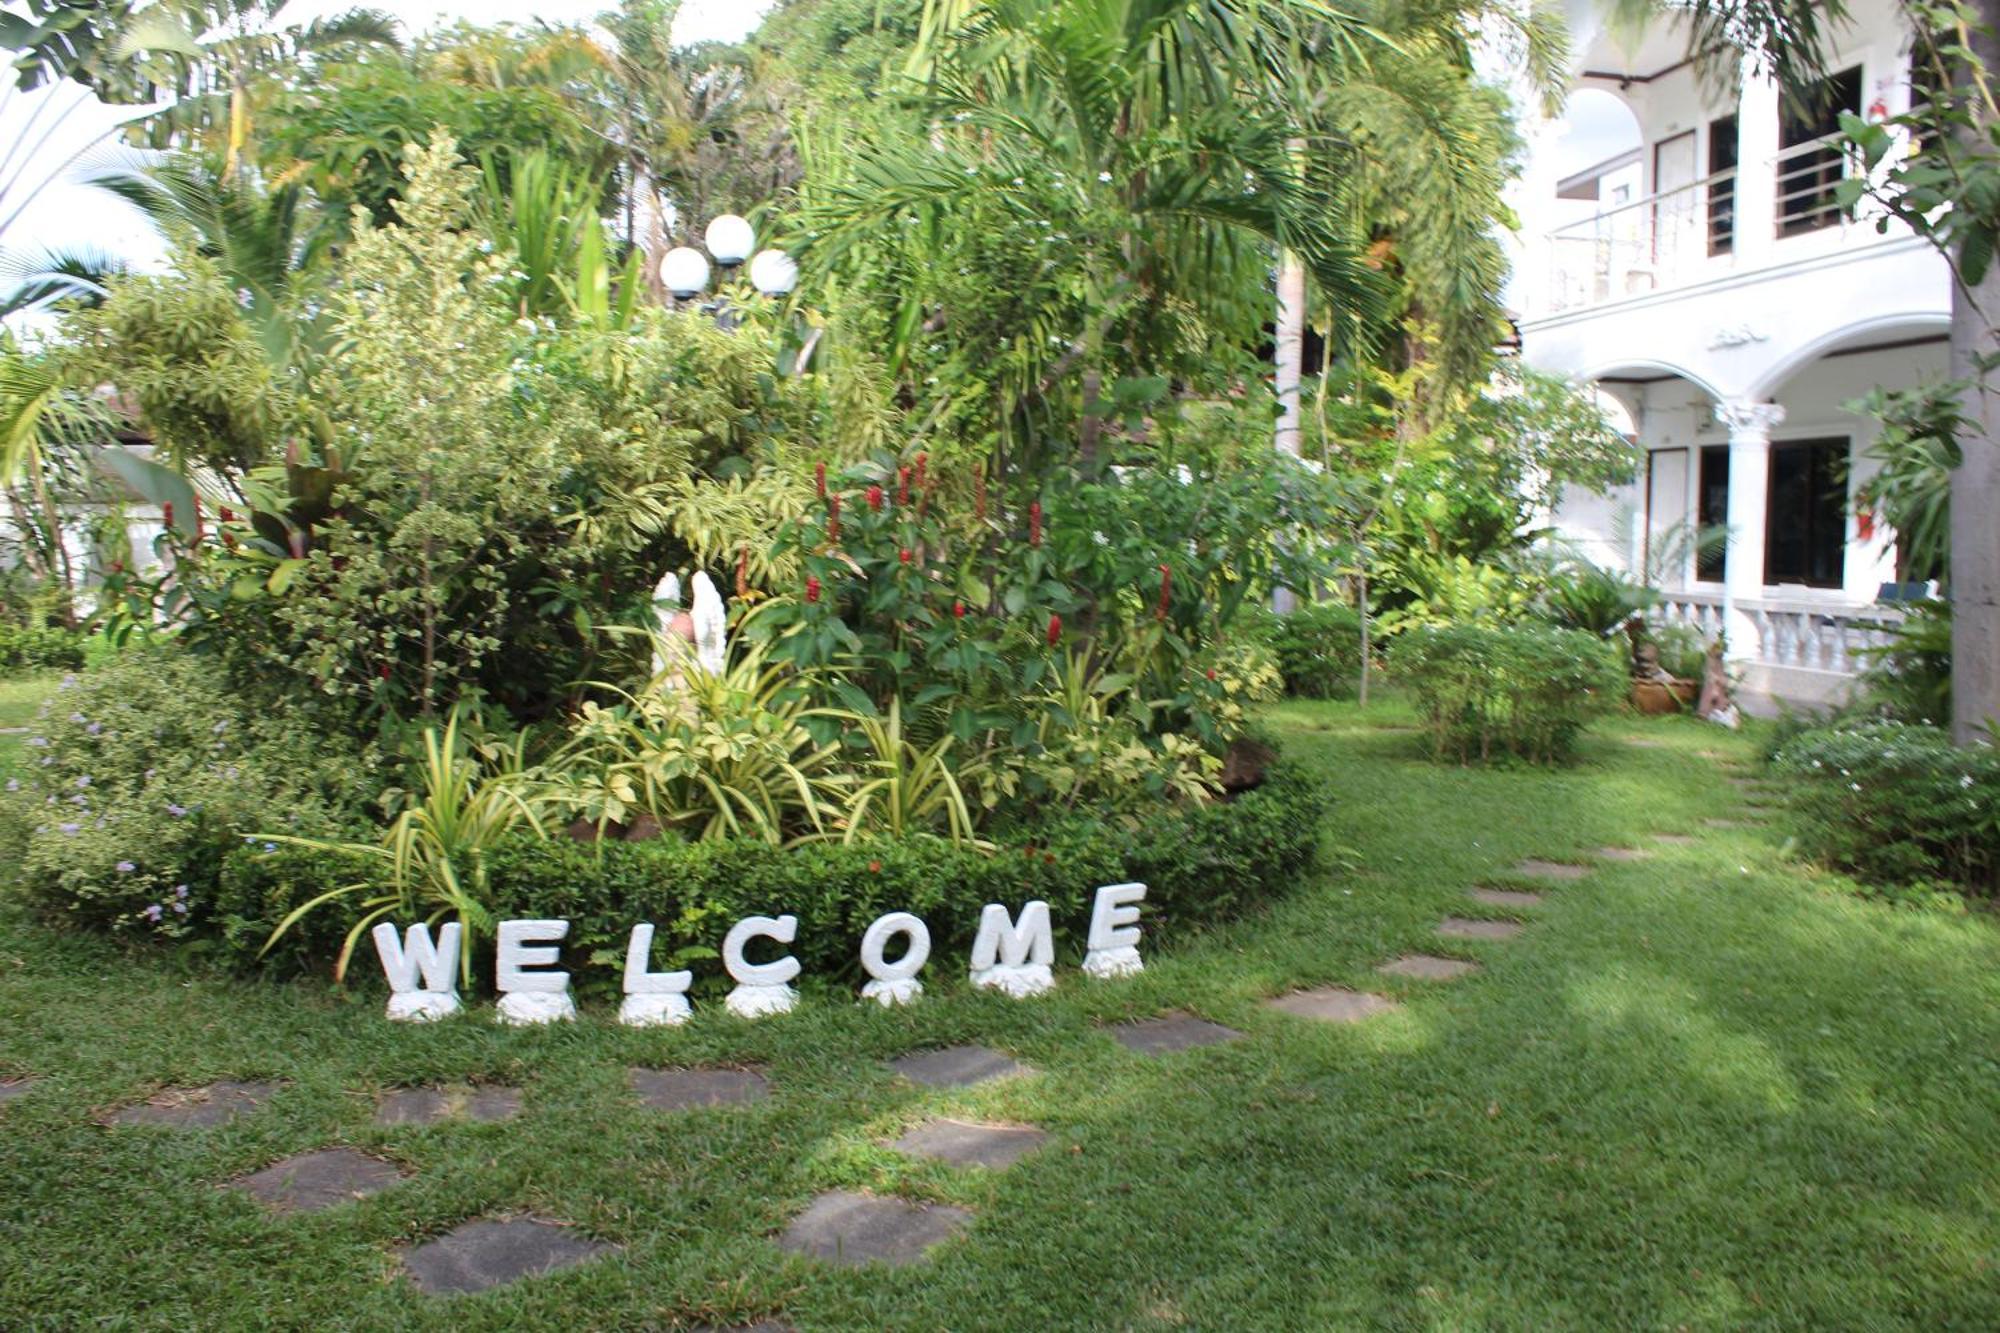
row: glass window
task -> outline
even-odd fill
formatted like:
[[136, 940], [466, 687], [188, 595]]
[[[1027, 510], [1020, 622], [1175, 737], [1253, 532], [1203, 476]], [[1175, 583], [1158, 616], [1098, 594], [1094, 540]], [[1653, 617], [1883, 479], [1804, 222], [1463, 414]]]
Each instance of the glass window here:
[[1707, 196], [1708, 252], [1711, 256], [1732, 253], [1735, 225], [1734, 212], [1736, 180], [1734, 170], [1738, 164], [1738, 123], [1736, 115], [1730, 114], [1711, 121], [1708, 128], [1707, 170], [1710, 177]]
[[1696, 576], [1701, 581], [1722, 582], [1726, 579], [1727, 543], [1720, 535], [1726, 533], [1728, 516], [1729, 478], [1729, 450], [1727, 446], [1704, 446], [1701, 450], [1699, 465], [1696, 547]]
[[1797, 235], [1835, 225], [1843, 218], [1833, 190], [1846, 173], [1846, 154], [1840, 139], [1839, 115], [1843, 112], [1859, 114], [1861, 107], [1861, 70], [1858, 66], [1828, 77], [1814, 93], [1786, 98], [1781, 111], [1779, 166], [1777, 180], [1777, 232], [1780, 237]]
[[1842, 439], [1775, 442], [1771, 448], [1766, 534], [1766, 584], [1800, 584], [1837, 589], [1844, 583], [1847, 504], [1846, 478], [1849, 441]]

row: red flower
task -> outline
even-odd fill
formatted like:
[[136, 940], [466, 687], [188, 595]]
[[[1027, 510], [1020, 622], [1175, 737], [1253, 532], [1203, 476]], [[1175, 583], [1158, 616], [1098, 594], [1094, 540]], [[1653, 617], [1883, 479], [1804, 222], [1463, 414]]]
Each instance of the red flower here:
[[1059, 614], [1052, 614], [1049, 619], [1047, 630], [1047, 642], [1050, 647], [1056, 646], [1060, 641], [1062, 633], [1062, 622]]
[[123, 560], [114, 560], [111, 565], [112, 572], [118, 574], [122, 574], [125, 569]]
[[817, 495], [824, 500], [827, 496], [826, 464], [822, 461], [816, 464], [815, 473]]
[[913, 553], [910, 548], [905, 547], [899, 549], [898, 557], [901, 564], [907, 565], [911, 563], [913, 559]]
[[962, 620], [967, 615], [967, 608], [964, 601], [954, 601], [953, 614], [956, 619]]
[[914, 480], [917, 487], [921, 489], [926, 485], [927, 465], [928, 454], [920, 452], [916, 457], [915, 462]]
[[194, 537], [196, 541], [200, 541], [204, 534], [203, 518], [198, 496], [192, 502], [193, 515]]
[[1213, 683], [1217, 678], [1217, 671], [1213, 668], [1209, 668], [1206, 672], [1206, 678]]
[[878, 860], [872, 860], [869, 864], [868, 868], [871, 873], [877, 874], [881, 873], [882, 867], [882, 863]]
[[808, 604], [814, 604], [819, 601], [822, 589], [821, 581], [817, 577], [809, 575], [806, 581], [806, 600]]
[[1163, 564], [1158, 567], [1162, 576], [1160, 593], [1156, 611], [1156, 619], [1163, 621], [1167, 618], [1171, 591], [1172, 575], [1170, 566]]
[[909, 501], [911, 480], [911, 468], [903, 467], [898, 470], [898, 483], [897, 504], [902, 505], [907, 505]]
[[884, 500], [883, 488], [879, 485], [870, 485], [866, 492], [866, 501], [871, 511], [880, 512], [883, 506]]
[[1032, 548], [1039, 548], [1042, 540], [1042, 508], [1038, 500], [1030, 504], [1029, 511], [1029, 543]]
[[228, 550], [233, 551], [237, 548], [237, 540], [233, 533], [226, 531], [222, 531], [221, 536], [223, 543]]
[[829, 516], [827, 528], [827, 540], [830, 544], [838, 542], [840, 535], [841, 500], [838, 492], [828, 496], [829, 510]]
[[162, 502], [163, 525], [170, 530], [174, 527], [174, 507], [171, 501]]
[[389, 663], [385, 662], [378, 665], [378, 677], [383, 680], [387, 680], [391, 677], [392, 669]]
[[233, 522], [235, 517], [232, 510], [227, 505], [219, 508], [220, 520], [225, 523]]

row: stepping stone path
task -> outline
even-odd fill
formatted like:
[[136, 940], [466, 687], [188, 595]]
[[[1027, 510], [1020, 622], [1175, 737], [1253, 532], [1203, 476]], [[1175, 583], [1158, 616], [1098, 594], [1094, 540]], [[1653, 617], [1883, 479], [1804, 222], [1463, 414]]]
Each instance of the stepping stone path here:
[[1144, 1055], [1164, 1055], [1193, 1048], [1241, 1040], [1244, 1034], [1234, 1029], [1189, 1015], [1180, 1013], [1116, 1025], [1110, 1030], [1115, 1039], [1129, 1050]]
[[344, 1147], [310, 1152], [285, 1159], [230, 1184], [226, 1188], [242, 1191], [280, 1212], [315, 1212], [384, 1191], [404, 1179], [402, 1171], [393, 1164]]
[[1583, 879], [1591, 872], [1589, 866], [1530, 858], [1520, 862], [1513, 867], [1511, 873], [1526, 878], [1570, 881]]
[[1377, 971], [1389, 975], [1426, 980], [1449, 980], [1478, 970], [1478, 964], [1466, 960], [1419, 954], [1404, 956], [1378, 967]]
[[1648, 738], [1628, 739], [1627, 744], [1634, 748], [1649, 750], [1665, 750], [1670, 748], [1665, 742]]
[[583, 1264], [617, 1247], [582, 1236], [567, 1228], [527, 1217], [503, 1221], [479, 1220], [465, 1223], [437, 1239], [407, 1250], [402, 1258], [416, 1288], [428, 1294], [453, 1294], [477, 1292], [524, 1278]]
[[279, 1089], [275, 1083], [222, 1081], [200, 1088], [164, 1090], [141, 1104], [117, 1109], [104, 1118], [106, 1123], [120, 1126], [151, 1125], [178, 1128], [208, 1128], [225, 1124], [255, 1109]]
[[755, 1103], [768, 1097], [768, 1082], [761, 1072], [750, 1069], [707, 1068], [657, 1069], [633, 1068], [629, 1072], [630, 1083], [642, 1102], [653, 1108], [663, 1110], [683, 1110]]
[[900, 1266], [919, 1261], [931, 1247], [961, 1232], [973, 1219], [969, 1211], [946, 1205], [921, 1205], [902, 1200], [846, 1191], [823, 1193], [787, 1227], [777, 1241], [781, 1249], [848, 1266], [859, 1266], [874, 1262]]
[[479, 1123], [495, 1123], [510, 1120], [519, 1114], [523, 1097], [519, 1089], [498, 1086], [465, 1088], [413, 1088], [392, 1089], [382, 1094], [374, 1120], [378, 1126], [423, 1125], [460, 1117]]
[[1664, 845], [1679, 846], [1692, 845], [1699, 840], [1692, 835], [1669, 833], [1657, 833], [1650, 836], [1654, 841]]
[[1538, 907], [1545, 899], [1541, 893], [1524, 891], [1502, 890], [1481, 887], [1470, 890], [1470, 895], [1473, 899], [1484, 904], [1513, 908]]
[[978, 1166], [993, 1170], [1003, 1169], [1044, 1146], [1049, 1138], [1045, 1131], [1029, 1126], [981, 1124], [938, 1118], [914, 1126], [890, 1145], [898, 1152], [958, 1166]]
[[985, 1046], [966, 1045], [913, 1053], [891, 1060], [888, 1065], [894, 1072], [915, 1083], [932, 1088], [952, 1088], [969, 1087], [992, 1080], [1022, 1076], [1033, 1071], [1003, 1053]]
[[1607, 846], [1596, 849], [1592, 854], [1595, 859], [1616, 862], [1634, 862], [1644, 860], [1648, 854], [1643, 850], [1621, 847]]
[[1298, 1017], [1332, 1023], [1357, 1023], [1376, 1014], [1392, 1011], [1401, 1007], [1395, 1001], [1383, 996], [1335, 987], [1326, 987], [1298, 992], [1267, 1000], [1266, 1007]]
[[0, 1080], [0, 1103], [5, 1103], [30, 1091], [37, 1081], [31, 1078], [17, 1078]]
[[1720, 830], [1740, 830], [1758, 827], [1758, 821], [1734, 819], [1708, 819], [1703, 822], [1707, 827]]
[[1437, 933], [1445, 938], [1499, 940], [1509, 939], [1520, 934], [1524, 927], [1513, 922], [1446, 917], [1437, 928]]

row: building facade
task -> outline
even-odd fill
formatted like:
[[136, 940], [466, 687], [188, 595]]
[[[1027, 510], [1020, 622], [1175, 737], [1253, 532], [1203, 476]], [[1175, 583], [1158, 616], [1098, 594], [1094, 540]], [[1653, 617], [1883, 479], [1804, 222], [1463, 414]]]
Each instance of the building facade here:
[[[1664, 617], [1725, 638], [1749, 705], [1823, 704], [1840, 698], [1905, 594], [1893, 533], [1853, 501], [1869, 476], [1873, 425], [1853, 404], [1875, 387], [1906, 388], [1947, 373], [1950, 273], [1942, 257], [1897, 223], [1882, 227], [1865, 202], [1852, 216], [1835, 201], [1836, 183], [1863, 168], [1839, 145], [1838, 110], [1879, 119], [1906, 110], [1913, 95], [1909, 34], [1889, 0], [1857, 0], [1850, 24], [1835, 32], [1827, 94], [1818, 106], [1795, 106], [1754, 69], [1725, 84], [1688, 60], [1685, 30], [1666, 23], [1636, 37], [1613, 28], [1595, 5], [1572, 3], [1572, 92], [1561, 118], [1527, 122], [1528, 162], [1514, 201], [1522, 220], [1513, 293], [1526, 361], [1594, 386], [1646, 452], [1638, 482], [1609, 495], [1566, 494], [1551, 522], [1598, 563], [1644, 576], [1666, 595]], [[1726, 541], [1703, 543], [1696, 534], [1726, 532]]]

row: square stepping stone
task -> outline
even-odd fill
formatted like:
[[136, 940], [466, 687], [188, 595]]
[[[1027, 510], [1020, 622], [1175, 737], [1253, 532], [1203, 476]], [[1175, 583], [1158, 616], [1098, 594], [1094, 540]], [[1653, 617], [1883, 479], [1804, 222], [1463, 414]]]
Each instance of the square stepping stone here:
[[519, 1114], [523, 1096], [517, 1088], [480, 1086], [469, 1088], [400, 1088], [386, 1091], [379, 1100], [375, 1120], [378, 1126], [424, 1125], [454, 1118], [462, 1118], [481, 1123], [495, 1123], [510, 1120]]
[[653, 1108], [663, 1110], [685, 1110], [755, 1103], [768, 1097], [768, 1080], [755, 1069], [707, 1068], [652, 1069], [634, 1068], [629, 1071], [630, 1083], [642, 1102]]
[[122, 1126], [149, 1125], [177, 1128], [207, 1128], [225, 1124], [253, 1110], [279, 1089], [275, 1083], [222, 1081], [204, 1087], [164, 1090], [140, 1104], [117, 1109], [106, 1116], [106, 1123]]
[[1522, 908], [1539, 906], [1544, 900], [1544, 895], [1535, 892], [1493, 889], [1480, 887], [1470, 891], [1470, 896], [1477, 901], [1485, 904], [1511, 908]]
[[501, 1221], [483, 1219], [465, 1223], [437, 1239], [407, 1250], [402, 1259], [417, 1289], [428, 1294], [454, 1294], [471, 1293], [582, 1264], [614, 1250], [614, 1246], [582, 1236], [568, 1228], [531, 1218], [518, 1218]]
[[1335, 987], [1325, 987], [1291, 993], [1265, 1001], [1266, 1007], [1298, 1017], [1332, 1023], [1356, 1023], [1376, 1014], [1392, 1011], [1400, 1007], [1396, 1002], [1383, 996]]
[[1424, 980], [1450, 980], [1478, 970], [1478, 964], [1467, 960], [1419, 954], [1401, 956], [1376, 968], [1381, 973]]
[[1706, 827], [1721, 830], [1738, 830], [1755, 828], [1759, 826], [1759, 821], [1738, 819], [1705, 819], [1704, 823]]
[[0, 1079], [0, 1103], [4, 1103], [29, 1092], [38, 1080], [21, 1076], [20, 1078]]
[[1656, 739], [1646, 738], [1629, 738], [1627, 744], [1634, 748], [1649, 750], [1664, 750], [1670, 748], [1665, 742]]
[[1437, 928], [1437, 933], [1447, 938], [1493, 940], [1504, 940], [1519, 935], [1525, 927], [1514, 922], [1446, 917]]
[[1520, 862], [1512, 868], [1512, 873], [1520, 877], [1567, 881], [1579, 880], [1590, 874], [1590, 866], [1555, 862], [1531, 857]]
[[1615, 862], [1633, 862], [1645, 860], [1647, 853], [1642, 850], [1623, 847], [1607, 846], [1596, 849], [1591, 855], [1596, 859]]
[[982, 1124], [937, 1117], [914, 1126], [890, 1145], [898, 1152], [958, 1166], [977, 1166], [992, 1170], [1003, 1169], [1047, 1144], [1048, 1134], [1033, 1126]]
[[315, 1212], [378, 1193], [402, 1181], [402, 1171], [391, 1163], [345, 1148], [334, 1148], [289, 1157], [230, 1184], [226, 1187], [247, 1193], [279, 1212]]
[[926, 1205], [850, 1191], [833, 1191], [820, 1196], [784, 1230], [777, 1242], [781, 1249], [847, 1266], [859, 1266], [878, 1262], [900, 1267], [921, 1260], [931, 1248], [963, 1230], [973, 1219], [969, 1211], [946, 1205]]
[[899, 1075], [921, 1085], [936, 1088], [968, 1087], [996, 1079], [1022, 1076], [1033, 1071], [1000, 1051], [980, 1045], [964, 1045], [908, 1054], [890, 1061], [890, 1068]]
[[1241, 1040], [1244, 1033], [1182, 1012], [1155, 1018], [1119, 1024], [1110, 1029], [1114, 1038], [1127, 1049], [1143, 1055], [1164, 1055], [1189, 1049]]
[[1657, 833], [1652, 835], [1652, 840], [1663, 845], [1676, 846], [1692, 845], [1699, 840], [1691, 835], [1671, 833]]

